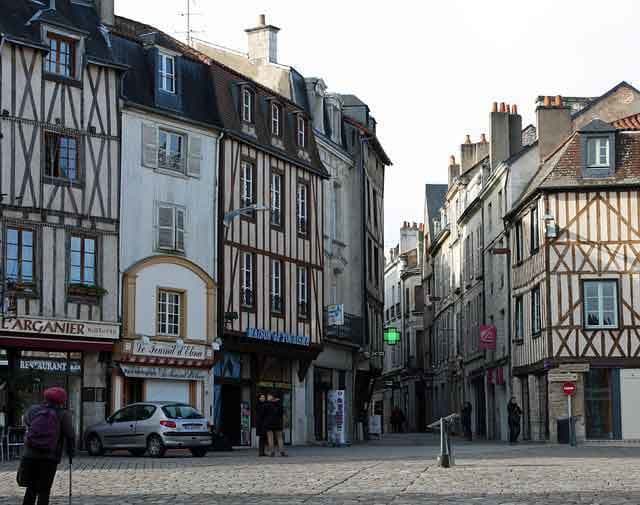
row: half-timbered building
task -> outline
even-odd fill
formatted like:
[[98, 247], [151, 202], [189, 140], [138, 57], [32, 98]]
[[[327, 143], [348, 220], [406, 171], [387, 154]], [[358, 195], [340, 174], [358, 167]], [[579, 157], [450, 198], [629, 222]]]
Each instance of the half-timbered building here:
[[530, 185], [508, 215], [511, 256], [512, 356], [514, 393], [523, 404], [525, 412], [525, 430], [532, 438], [558, 440], [557, 418], [568, 416], [567, 400], [562, 390], [563, 382], [576, 382], [577, 391], [573, 404], [578, 439], [637, 439], [640, 414], [633, 401], [640, 393], [640, 340], [637, 329], [640, 320], [638, 294], [640, 287], [640, 197], [640, 141], [637, 115], [617, 120], [625, 111], [637, 109], [639, 96], [633, 88], [624, 84], [586, 108], [590, 114], [573, 115], [562, 99], [544, 101], [537, 114], [556, 114], [556, 125], [563, 125], [568, 136], [561, 144], [542, 155], [542, 162]]
[[25, 408], [41, 399], [43, 388], [60, 384], [69, 390], [69, 404], [79, 434], [85, 425], [104, 419], [107, 402], [107, 366], [112, 347], [119, 336], [118, 311], [118, 239], [120, 208], [120, 111], [118, 97], [122, 67], [113, 58], [110, 27], [113, 23], [113, 3], [73, 0], [35, 2], [7, 0], [0, 2], [0, 83], [0, 191], [2, 326], [0, 333], [0, 382], [9, 386], [0, 388], [0, 410], [7, 411], [9, 425], [20, 425]]
[[217, 179], [219, 124], [208, 61], [188, 47], [153, 27], [117, 16], [112, 41], [114, 56], [128, 67], [122, 86], [122, 131], [126, 139], [122, 152], [122, 212], [120, 240], [120, 269], [122, 277], [122, 339], [115, 352], [112, 376], [112, 409], [116, 410], [134, 402], [168, 400], [190, 404], [210, 417], [212, 412], [211, 370], [213, 365], [213, 345], [217, 335]]
[[220, 311], [222, 318], [223, 362], [216, 375], [214, 421], [235, 442], [249, 443], [256, 395], [260, 392], [273, 391], [280, 396], [285, 413], [284, 435], [287, 442], [301, 443], [307, 440], [306, 376], [311, 362], [321, 350], [323, 332], [324, 276], [323, 235], [324, 231], [323, 180], [328, 176], [319, 158], [308, 113], [293, 102], [213, 60], [211, 66], [217, 104], [225, 129], [225, 136], [221, 143], [219, 211], [225, 225], [221, 230], [220, 271], [222, 285]]

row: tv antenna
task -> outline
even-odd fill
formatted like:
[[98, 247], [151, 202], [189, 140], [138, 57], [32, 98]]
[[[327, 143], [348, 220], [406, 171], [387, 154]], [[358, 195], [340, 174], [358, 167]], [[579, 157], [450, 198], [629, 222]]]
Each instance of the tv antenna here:
[[187, 43], [191, 48], [193, 45], [193, 35], [197, 33], [202, 33], [202, 30], [194, 30], [192, 27], [192, 17], [202, 15], [202, 13], [193, 12], [191, 3], [195, 0], [186, 0], [186, 11], [179, 13], [179, 16], [184, 17], [186, 21], [186, 31], [177, 33], [181, 34], [186, 35]]

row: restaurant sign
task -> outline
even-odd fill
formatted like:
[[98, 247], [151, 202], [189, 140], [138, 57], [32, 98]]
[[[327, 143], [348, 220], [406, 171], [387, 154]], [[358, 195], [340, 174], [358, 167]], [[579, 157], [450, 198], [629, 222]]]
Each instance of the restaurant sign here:
[[67, 336], [116, 340], [119, 338], [119, 325], [115, 324], [74, 320], [69, 320], [49, 319], [33, 317], [16, 317], [2, 319], [2, 329], [6, 331], [33, 334], [37, 334]]
[[199, 381], [206, 381], [209, 377], [208, 370], [202, 369], [178, 367], [144, 366], [138, 365], [120, 364], [120, 368], [126, 377], [146, 379], [163, 379], [176, 380]]
[[254, 328], [248, 328], [246, 334], [248, 338], [276, 343], [288, 344], [307, 347], [310, 346], [310, 336], [293, 335], [286, 333]]
[[20, 360], [20, 370], [25, 371], [48, 372], [46, 373], [61, 374], [82, 375], [82, 366], [80, 360], [71, 360], [51, 358], [24, 358]]
[[171, 358], [185, 359], [202, 360], [212, 356], [210, 350], [208, 354], [205, 346], [175, 343], [153, 342], [145, 342], [140, 340], [132, 343], [132, 351], [134, 355]]

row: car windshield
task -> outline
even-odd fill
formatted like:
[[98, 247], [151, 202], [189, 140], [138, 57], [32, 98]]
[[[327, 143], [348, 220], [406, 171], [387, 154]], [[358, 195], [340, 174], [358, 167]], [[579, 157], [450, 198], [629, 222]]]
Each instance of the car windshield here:
[[162, 407], [162, 410], [166, 416], [170, 419], [202, 419], [205, 417], [191, 406], [178, 404], [169, 405]]

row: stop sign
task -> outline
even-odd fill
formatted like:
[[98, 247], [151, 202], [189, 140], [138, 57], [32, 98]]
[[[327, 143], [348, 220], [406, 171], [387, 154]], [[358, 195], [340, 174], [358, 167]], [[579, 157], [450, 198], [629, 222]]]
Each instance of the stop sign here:
[[568, 382], [563, 384], [563, 391], [565, 395], [573, 395], [576, 391], [576, 384], [572, 382]]

